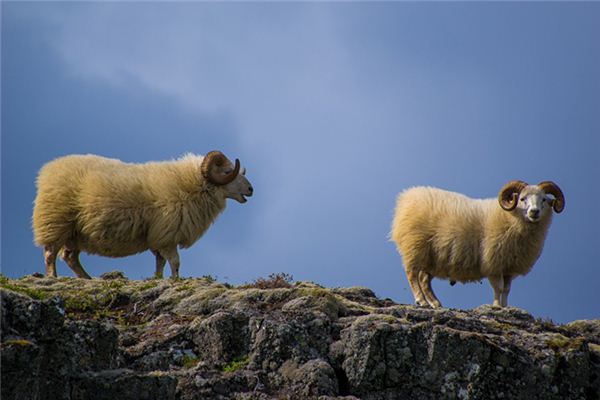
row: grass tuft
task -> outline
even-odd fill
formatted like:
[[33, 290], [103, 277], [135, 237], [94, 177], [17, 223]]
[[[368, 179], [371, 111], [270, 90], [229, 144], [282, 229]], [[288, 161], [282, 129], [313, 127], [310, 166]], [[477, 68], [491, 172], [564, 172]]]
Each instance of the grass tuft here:
[[237, 357], [229, 363], [223, 367], [223, 372], [234, 372], [245, 367], [249, 362], [249, 358], [247, 355], [242, 357]]
[[28, 347], [33, 346], [33, 342], [30, 341], [25, 339], [11, 339], [1, 343], [0, 348], [4, 348], [10, 346], [14, 346], [23, 348], [24, 347]]
[[289, 288], [292, 287], [293, 277], [291, 274], [283, 273], [271, 273], [268, 278], [258, 278], [251, 284], [247, 286], [261, 289]]
[[197, 356], [185, 354], [183, 358], [183, 368], [185, 369], [189, 369], [195, 367], [200, 361], [200, 360]]

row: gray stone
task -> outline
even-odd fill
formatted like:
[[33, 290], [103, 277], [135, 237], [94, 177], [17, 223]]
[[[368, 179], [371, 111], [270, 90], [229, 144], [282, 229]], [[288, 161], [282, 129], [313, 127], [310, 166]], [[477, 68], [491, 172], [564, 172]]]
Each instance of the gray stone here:
[[52, 279], [29, 276], [16, 280], [3, 280], [0, 298], [1, 399], [77, 399], [224, 399], [362, 399], [366, 400], [411, 399], [499, 399], [600, 400], [600, 320], [578, 321], [563, 325], [535, 317], [522, 309], [481, 306], [471, 310], [429, 309], [378, 299], [370, 289], [362, 287], [327, 289], [310, 282], [300, 282], [288, 288], [260, 289], [250, 286], [236, 288], [202, 279], [134, 281], [114, 276], [118, 280], [61, 278]]

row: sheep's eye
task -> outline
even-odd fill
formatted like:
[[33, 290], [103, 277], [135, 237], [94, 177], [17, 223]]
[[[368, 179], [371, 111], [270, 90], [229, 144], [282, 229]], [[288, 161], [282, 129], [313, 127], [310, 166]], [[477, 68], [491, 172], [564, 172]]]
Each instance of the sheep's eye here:
[[542, 201], [543, 203], [547, 201], [546, 197], [545, 199], [544, 197]]
[[525, 198], [521, 198], [520, 200], [521, 202], [525, 202], [527, 200]]

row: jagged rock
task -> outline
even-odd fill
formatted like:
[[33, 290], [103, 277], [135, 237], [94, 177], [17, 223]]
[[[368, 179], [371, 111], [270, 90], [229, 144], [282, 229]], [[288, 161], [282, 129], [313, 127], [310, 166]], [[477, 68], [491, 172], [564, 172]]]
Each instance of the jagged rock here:
[[86, 400], [90, 399], [99, 400], [131, 399], [148, 400], [175, 400], [177, 380], [172, 376], [153, 373], [138, 373], [125, 369], [118, 369], [98, 372], [83, 372], [73, 379], [71, 392], [69, 398], [73, 400]]
[[70, 378], [76, 376], [81, 371], [96, 371], [118, 367], [120, 361], [117, 343], [118, 331], [112, 324], [93, 320], [83, 321], [64, 320], [65, 311], [61, 307], [61, 302], [53, 299], [40, 302], [10, 291], [1, 290], [2, 303], [1, 310], [2, 329], [0, 334], [1, 342], [2, 374], [2, 399], [69, 399]]
[[322, 359], [313, 359], [299, 366], [299, 365], [292, 361], [288, 361], [281, 366], [280, 373], [286, 381], [288, 389], [293, 397], [306, 398], [321, 396], [335, 396], [339, 391], [336, 375], [334, 370], [328, 362]]
[[107, 272], [100, 275], [100, 278], [106, 280], [125, 279], [127, 279], [126, 278], [123, 272], [119, 271], [109, 271], [111, 272]]
[[200, 317], [194, 320], [190, 325], [188, 330], [190, 338], [202, 360], [209, 363], [214, 366], [221, 367], [235, 359], [247, 356], [249, 345], [250, 336], [249, 331], [249, 318], [245, 315], [241, 313], [232, 313], [223, 311], [219, 311], [205, 319]]
[[306, 281], [267, 290], [250, 286], [232, 287], [208, 279], [156, 280], [134, 281], [113, 272], [102, 279], [45, 278], [33, 276], [1, 282], [0, 335], [2, 366], [1, 399], [179, 399], [356, 399], [556, 399], [600, 399], [600, 320], [578, 321], [563, 325], [535, 318], [521, 309], [483, 306], [470, 310], [431, 309], [395, 304], [390, 299], [379, 300], [370, 289], [362, 287], [327, 289]]

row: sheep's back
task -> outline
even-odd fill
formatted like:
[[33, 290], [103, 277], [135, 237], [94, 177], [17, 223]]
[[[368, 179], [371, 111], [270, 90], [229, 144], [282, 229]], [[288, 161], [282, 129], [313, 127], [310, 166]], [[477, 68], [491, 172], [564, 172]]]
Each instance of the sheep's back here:
[[194, 204], [200, 196], [203, 184], [199, 169], [199, 163], [190, 157], [184, 160], [138, 164], [125, 164], [120, 168], [112, 170], [98, 170], [89, 174], [82, 186], [79, 202], [81, 209], [78, 220], [78, 241], [81, 248], [87, 252], [110, 256], [124, 256], [144, 251], [150, 248], [158, 249], [179, 243], [183, 228], [186, 224], [185, 216], [189, 208], [197, 208]]

